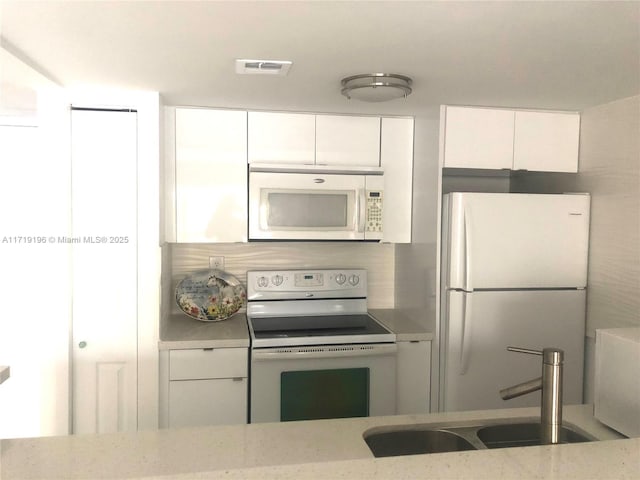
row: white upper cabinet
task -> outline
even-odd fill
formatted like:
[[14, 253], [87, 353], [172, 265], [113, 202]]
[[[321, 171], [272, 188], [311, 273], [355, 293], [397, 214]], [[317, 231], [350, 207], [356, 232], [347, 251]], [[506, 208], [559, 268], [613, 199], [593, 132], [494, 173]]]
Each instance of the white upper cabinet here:
[[411, 243], [413, 147], [414, 122], [412, 118], [381, 118], [381, 165], [384, 170], [383, 211], [383, 241], [393, 243]]
[[243, 111], [184, 108], [175, 108], [175, 241], [180, 242], [247, 242], [247, 113]]
[[342, 166], [380, 167], [380, 118], [343, 115], [324, 115], [270, 112], [248, 112], [248, 162], [254, 164]]
[[380, 117], [365, 117], [338, 115], [316, 115], [316, 165], [366, 166], [378, 167], [380, 163]]
[[287, 164], [302, 164], [313, 165], [315, 161], [315, 129], [316, 115], [310, 114], [264, 112], [248, 112], [248, 163]]
[[446, 107], [444, 155], [444, 167], [451, 168], [512, 169], [513, 159], [514, 112], [510, 110], [491, 109], [486, 108]]
[[513, 169], [556, 172], [578, 172], [580, 115], [576, 113], [560, 113], [525, 111], [515, 111], [515, 120], [514, 151]]
[[251, 112], [236, 110], [184, 107], [165, 107], [166, 140], [165, 144], [164, 241], [181, 243], [248, 242], [248, 164], [253, 163], [255, 171], [299, 170], [304, 172], [326, 170], [349, 173], [361, 173], [369, 178], [366, 190], [382, 190], [382, 198], [372, 196], [367, 203], [371, 217], [369, 226], [371, 238], [393, 243], [410, 243], [411, 237], [413, 143], [413, 118], [269, 112]]
[[530, 170], [548, 172], [578, 172], [578, 156], [580, 117], [578, 113], [568, 112], [550, 112], [467, 107], [447, 107], [443, 109], [444, 115], [444, 168], [451, 168]]

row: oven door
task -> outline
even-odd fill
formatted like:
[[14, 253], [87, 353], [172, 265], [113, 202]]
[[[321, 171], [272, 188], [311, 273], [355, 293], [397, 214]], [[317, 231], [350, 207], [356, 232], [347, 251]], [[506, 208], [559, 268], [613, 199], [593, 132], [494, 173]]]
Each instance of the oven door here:
[[250, 172], [249, 181], [249, 239], [271, 239], [360, 240], [364, 239], [365, 221], [365, 175], [308, 174], [276, 172]]
[[252, 423], [387, 415], [396, 414], [396, 365], [397, 345], [393, 344], [381, 344], [338, 345], [253, 349], [251, 353], [250, 396], [250, 418]]

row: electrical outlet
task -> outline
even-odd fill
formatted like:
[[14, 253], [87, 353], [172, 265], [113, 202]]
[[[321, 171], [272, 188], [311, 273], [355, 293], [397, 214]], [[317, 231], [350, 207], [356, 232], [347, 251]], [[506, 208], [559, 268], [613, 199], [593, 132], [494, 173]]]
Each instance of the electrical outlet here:
[[224, 257], [222, 256], [210, 256], [209, 259], [209, 267], [212, 269], [224, 270]]

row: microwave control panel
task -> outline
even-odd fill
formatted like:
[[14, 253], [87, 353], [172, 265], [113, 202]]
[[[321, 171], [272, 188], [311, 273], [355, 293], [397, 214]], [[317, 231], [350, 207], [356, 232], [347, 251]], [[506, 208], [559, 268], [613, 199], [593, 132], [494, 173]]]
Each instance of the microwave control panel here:
[[382, 215], [383, 209], [383, 192], [380, 190], [367, 190], [366, 195], [366, 232], [383, 232], [383, 227]]

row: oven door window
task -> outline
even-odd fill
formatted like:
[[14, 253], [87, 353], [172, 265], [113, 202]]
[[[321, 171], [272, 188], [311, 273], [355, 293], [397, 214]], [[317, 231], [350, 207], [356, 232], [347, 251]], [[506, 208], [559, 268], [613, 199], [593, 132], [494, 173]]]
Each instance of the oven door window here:
[[364, 417], [369, 416], [369, 368], [349, 368], [343, 369], [296, 371], [281, 372], [281, 403], [280, 416], [281, 421], [305, 420], [354, 417]]
[[303, 230], [308, 229], [313, 230], [317, 229], [328, 230], [353, 230], [355, 226], [355, 191], [333, 191], [313, 192], [302, 190], [263, 190], [266, 208], [263, 228], [270, 230]]

